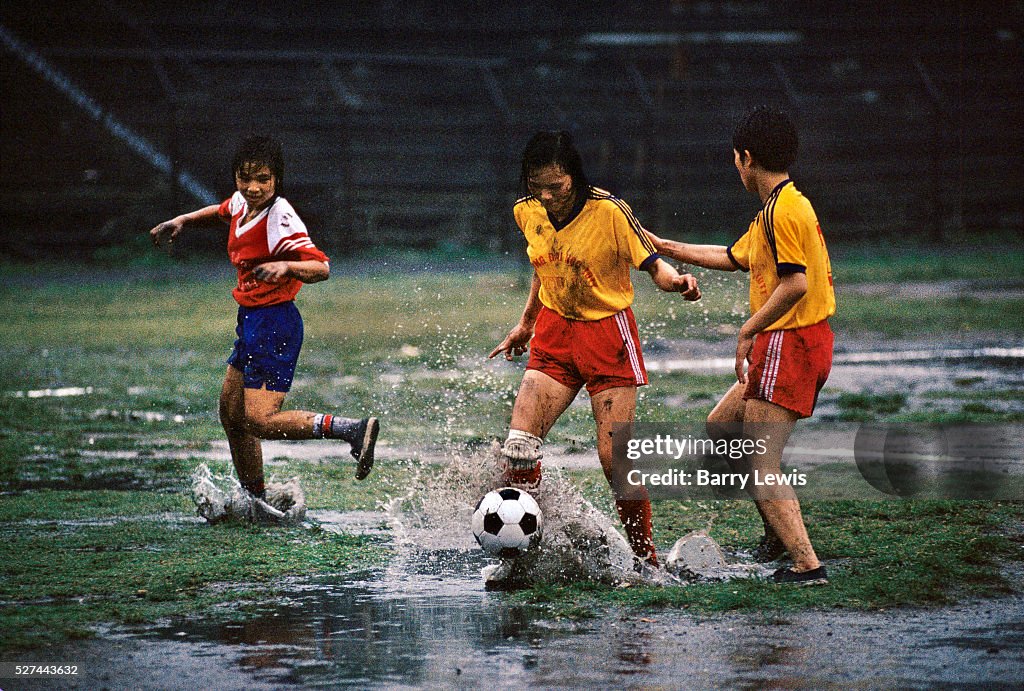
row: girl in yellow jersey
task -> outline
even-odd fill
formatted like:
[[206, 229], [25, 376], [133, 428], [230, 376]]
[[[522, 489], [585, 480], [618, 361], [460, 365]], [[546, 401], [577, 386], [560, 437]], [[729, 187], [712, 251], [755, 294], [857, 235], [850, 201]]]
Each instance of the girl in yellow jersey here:
[[[813, 208], [789, 178], [788, 167], [795, 161], [798, 145], [795, 127], [783, 112], [760, 106], [743, 118], [733, 137], [734, 161], [745, 189], [759, 197], [764, 205], [745, 234], [729, 247], [682, 243], [649, 236], [660, 253], [687, 263], [727, 271], [750, 271], [750, 317], [739, 331], [734, 368], [738, 380], [709, 414], [708, 429], [712, 436], [728, 435], [736, 424], [747, 436], [767, 437], [765, 453], [751, 455], [748, 466], [762, 474], [780, 472], [782, 451], [797, 419], [810, 416], [832, 365], [833, 336], [827, 321], [836, 309], [828, 251]], [[765, 535], [754, 556], [759, 561], [772, 561], [788, 551], [795, 565], [775, 571], [774, 581], [801, 584], [827, 583], [825, 567], [819, 562], [809, 539], [795, 494], [787, 486], [755, 500], [765, 526]]]
[[[584, 386], [590, 394], [597, 430], [599, 460], [609, 484], [621, 469], [613, 467], [612, 425], [633, 422], [636, 404], [636, 388], [648, 383], [636, 325], [630, 306], [633, 299], [630, 269], [646, 270], [661, 290], [681, 293], [690, 301], [701, 297], [694, 277], [680, 274], [657, 255], [654, 246], [626, 203], [605, 191], [590, 186], [583, 171], [582, 162], [568, 132], [538, 132], [528, 143], [522, 159], [521, 182], [528, 195], [515, 203], [514, 216], [527, 241], [529, 258], [534, 269], [531, 291], [519, 323], [488, 357], [504, 353], [507, 360], [530, 349], [527, 369], [513, 409], [510, 434], [503, 447], [507, 482], [532, 486], [540, 482], [541, 441]], [[634, 497], [615, 501], [636, 558], [656, 566], [658, 562], [651, 536], [651, 507], [645, 490]]]

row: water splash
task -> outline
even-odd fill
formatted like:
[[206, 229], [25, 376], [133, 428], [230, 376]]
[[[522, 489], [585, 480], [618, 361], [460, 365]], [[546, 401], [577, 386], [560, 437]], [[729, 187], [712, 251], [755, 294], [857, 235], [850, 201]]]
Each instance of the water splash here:
[[[514, 560], [502, 560], [485, 567], [484, 576], [493, 582], [501, 581], [504, 586], [515, 586], [593, 581], [617, 585], [625, 583], [659, 583], [667, 580], [666, 572], [640, 574], [633, 569], [633, 554], [628, 544], [607, 516], [593, 506], [559, 468], [546, 469], [541, 486], [529, 490], [544, 512], [544, 536], [539, 546]], [[386, 508], [400, 549], [477, 550], [470, 528], [472, 512], [480, 497], [490, 490], [504, 485], [498, 465], [500, 446], [495, 444], [488, 449], [470, 453], [451, 453], [446, 464], [423, 466], [410, 484], [411, 490], [404, 496], [393, 499]]]
[[715, 540], [704, 529], [690, 533], [678, 539], [669, 552], [666, 558], [666, 570], [677, 577], [689, 582], [711, 582], [753, 577], [766, 578], [773, 572], [774, 568], [758, 564], [729, 564], [725, 554]]
[[[544, 515], [544, 535], [539, 545], [516, 559], [490, 559], [481, 574], [488, 587], [499, 589], [584, 582], [597, 582], [615, 586], [638, 585], [661, 586], [767, 576], [771, 570], [759, 565], [729, 563], [718, 544], [703, 530], [680, 538], [667, 556], [665, 569], [644, 566], [637, 572], [633, 552], [615, 522], [589, 502], [561, 468], [546, 467], [541, 486], [527, 490], [537, 501]], [[406, 494], [392, 499], [384, 508], [395, 539], [398, 560], [408, 568], [411, 561], [423, 559], [425, 554], [444, 555], [446, 559], [462, 562], [467, 554], [481, 554], [470, 529], [472, 514], [479, 499], [490, 490], [505, 485], [499, 468], [500, 446], [496, 441], [488, 448], [471, 453], [451, 452], [443, 464], [420, 464]]]
[[30, 399], [54, 397], [59, 398], [91, 395], [95, 393], [104, 393], [108, 390], [89, 386], [84, 387], [64, 387], [13, 391], [7, 392], [7, 395], [16, 398], [28, 398]]
[[305, 496], [297, 478], [292, 478], [283, 482], [267, 482], [265, 499], [257, 498], [242, 488], [235, 476], [214, 474], [204, 462], [198, 466], [191, 476], [191, 492], [199, 515], [211, 523], [216, 523], [230, 520], [255, 523], [294, 524], [302, 522], [306, 512]]

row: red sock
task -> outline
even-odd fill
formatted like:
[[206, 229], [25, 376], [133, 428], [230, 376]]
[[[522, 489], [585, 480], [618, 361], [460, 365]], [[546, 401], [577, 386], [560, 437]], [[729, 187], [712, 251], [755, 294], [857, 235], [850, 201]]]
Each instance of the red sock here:
[[540, 483], [542, 475], [541, 464], [538, 460], [534, 467], [528, 470], [514, 470], [506, 466], [503, 472], [503, 480], [506, 484], [519, 485], [530, 487], [536, 487]]
[[653, 542], [652, 531], [652, 513], [650, 500], [616, 500], [616, 508], [634, 554], [654, 566], [659, 564]]

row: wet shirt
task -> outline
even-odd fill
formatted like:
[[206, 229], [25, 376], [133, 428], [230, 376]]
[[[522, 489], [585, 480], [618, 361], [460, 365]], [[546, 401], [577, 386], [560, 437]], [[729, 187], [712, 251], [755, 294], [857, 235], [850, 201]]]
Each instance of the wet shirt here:
[[305, 225], [288, 201], [282, 197], [278, 197], [249, 222], [241, 224], [249, 207], [243, 195], [237, 191], [233, 196], [223, 202], [218, 209], [218, 215], [231, 224], [227, 246], [230, 261], [238, 271], [238, 283], [232, 293], [236, 301], [244, 307], [268, 306], [293, 300], [302, 286], [302, 282], [290, 277], [273, 284], [259, 281], [253, 273], [253, 268], [260, 264], [273, 261], [297, 261], [314, 260], [328, 263], [328, 257], [316, 247], [308, 235]]
[[653, 245], [626, 203], [603, 190], [592, 188], [582, 205], [578, 205], [565, 223], [559, 224], [549, 217], [539, 200], [531, 196], [518, 200], [514, 207], [514, 217], [528, 244], [528, 256], [541, 284], [539, 298], [542, 304], [568, 319], [587, 321], [599, 320], [616, 314], [632, 304], [634, 294], [630, 276], [630, 268], [645, 269], [658, 258]]
[[750, 272], [749, 300], [751, 314], [760, 310], [778, 286], [782, 276], [798, 272], [806, 273], [808, 291], [793, 307], [765, 330], [790, 329], [813, 325], [826, 319], [835, 313], [836, 307], [830, 261], [824, 238], [816, 215], [810, 203], [795, 187], [791, 180], [786, 180], [775, 188], [745, 234], [727, 249], [729, 257], [738, 268]]

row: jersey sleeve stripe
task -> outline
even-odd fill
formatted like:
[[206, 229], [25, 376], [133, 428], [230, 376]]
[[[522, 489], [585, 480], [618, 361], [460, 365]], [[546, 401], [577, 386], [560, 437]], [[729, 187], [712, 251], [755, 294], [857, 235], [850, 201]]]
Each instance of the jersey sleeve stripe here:
[[775, 207], [778, 197], [777, 193], [770, 198], [764, 209], [764, 226], [766, 234], [775, 262], [778, 263], [778, 254], [774, 229], [774, 213]]
[[655, 253], [650, 255], [647, 259], [642, 262], [639, 269], [643, 271], [647, 271], [657, 260], [661, 258], [660, 254]]
[[314, 244], [308, 236], [304, 235], [296, 235], [282, 239], [274, 249], [271, 254], [280, 254], [288, 251], [300, 249], [315, 248]]
[[597, 198], [606, 198], [617, 206], [622, 211], [634, 232], [640, 240], [642, 246], [648, 251], [653, 254], [657, 253], [652, 241], [648, 237], [643, 227], [633, 214], [632, 211], [626, 203], [610, 194], [606, 197], [594, 197]]
[[736, 268], [741, 271], [748, 272], [749, 269], [741, 265], [738, 261], [733, 254], [732, 249], [732, 244], [726, 248], [727, 255], [729, 259]]

